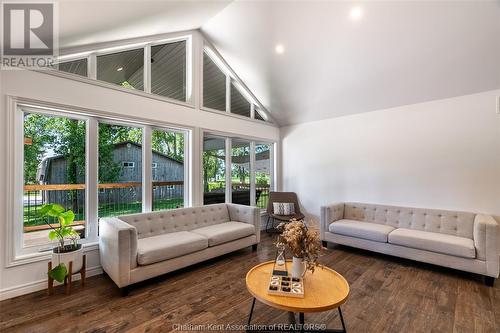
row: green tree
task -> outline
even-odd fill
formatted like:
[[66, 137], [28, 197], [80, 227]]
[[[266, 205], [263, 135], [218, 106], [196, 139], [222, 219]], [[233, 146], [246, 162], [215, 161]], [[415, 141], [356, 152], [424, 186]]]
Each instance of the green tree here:
[[39, 165], [54, 139], [53, 133], [50, 129], [50, 124], [54, 119], [38, 114], [25, 114], [24, 119], [24, 135], [26, 142], [24, 146], [24, 178], [26, 184], [34, 184], [38, 183], [36, 176]]

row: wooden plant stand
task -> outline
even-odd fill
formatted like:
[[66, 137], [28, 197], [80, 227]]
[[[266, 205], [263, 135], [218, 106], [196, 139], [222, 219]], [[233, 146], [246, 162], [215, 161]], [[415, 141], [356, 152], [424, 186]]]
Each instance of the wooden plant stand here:
[[[85, 284], [86, 272], [86, 255], [83, 255], [83, 259], [82, 268], [77, 272], [73, 272], [72, 269], [73, 263], [71, 260], [69, 263], [68, 274], [65, 278], [64, 282], [65, 288], [65, 292], [68, 296], [71, 293], [72, 277], [73, 274], [80, 274], [81, 280], [80, 278], [82, 288]], [[48, 294], [52, 296], [54, 289], [53, 285], [54, 283], [54, 279], [49, 276], [48, 279]], [[48, 271], [49, 273], [52, 269], [52, 263], [50, 260], [48, 263]]]

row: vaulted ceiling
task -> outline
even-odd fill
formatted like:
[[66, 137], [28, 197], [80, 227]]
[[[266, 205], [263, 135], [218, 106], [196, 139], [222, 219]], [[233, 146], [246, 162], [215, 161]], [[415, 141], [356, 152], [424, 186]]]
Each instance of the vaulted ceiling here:
[[[155, 1], [72, 1], [61, 5], [61, 38], [63, 46], [73, 46], [175, 31], [200, 28], [213, 43], [229, 64], [280, 124], [285, 125], [371, 111], [500, 88], [500, 0], [486, 1], [333, 1], [329, 2], [303, 1], [201, 1], [197, 2]], [[359, 9], [360, 17], [354, 20], [350, 14], [354, 7]], [[279, 43], [285, 51], [279, 55], [274, 49]]]

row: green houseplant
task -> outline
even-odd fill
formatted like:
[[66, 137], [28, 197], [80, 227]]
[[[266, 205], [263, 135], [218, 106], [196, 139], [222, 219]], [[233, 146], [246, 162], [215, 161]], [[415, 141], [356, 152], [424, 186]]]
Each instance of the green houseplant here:
[[[58, 246], [53, 248], [52, 257], [52, 264], [53, 268], [48, 272], [48, 276], [59, 282], [63, 282], [68, 274], [68, 267], [70, 260], [72, 263], [72, 268], [74, 273], [81, 269], [83, 262], [83, 253], [81, 244], [78, 244], [79, 234], [73, 228], [72, 224], [75, 218], [75, 213], [71, 210], [65, 210], [65, 208], [57, 204], [47, 204], [42, 206], [39, 212], [44, 221], [51, 229], [48, 235], [49, 239], [58, 241]], [[59, 224], [50, 224], [50, 217], [55, 218]]]

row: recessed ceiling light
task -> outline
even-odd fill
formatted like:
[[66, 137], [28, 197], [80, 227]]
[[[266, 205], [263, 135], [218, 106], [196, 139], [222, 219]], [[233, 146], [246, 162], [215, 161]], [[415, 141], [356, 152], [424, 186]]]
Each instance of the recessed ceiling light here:
[[351, 9], [350, 14], [351, 19], [355, 20], [359, 20], [363, 15], [363, 11], [361, 7], [357, 6]]
[[119, 67], [118, 69], [117, 67], [117, 71], [122, 71], [123, 69], [123, 67]]
[[277, 44], [275, 47], [275, 52], [278, 54], [283, 54], [285, 50], [284, 45], [282, 44]]

